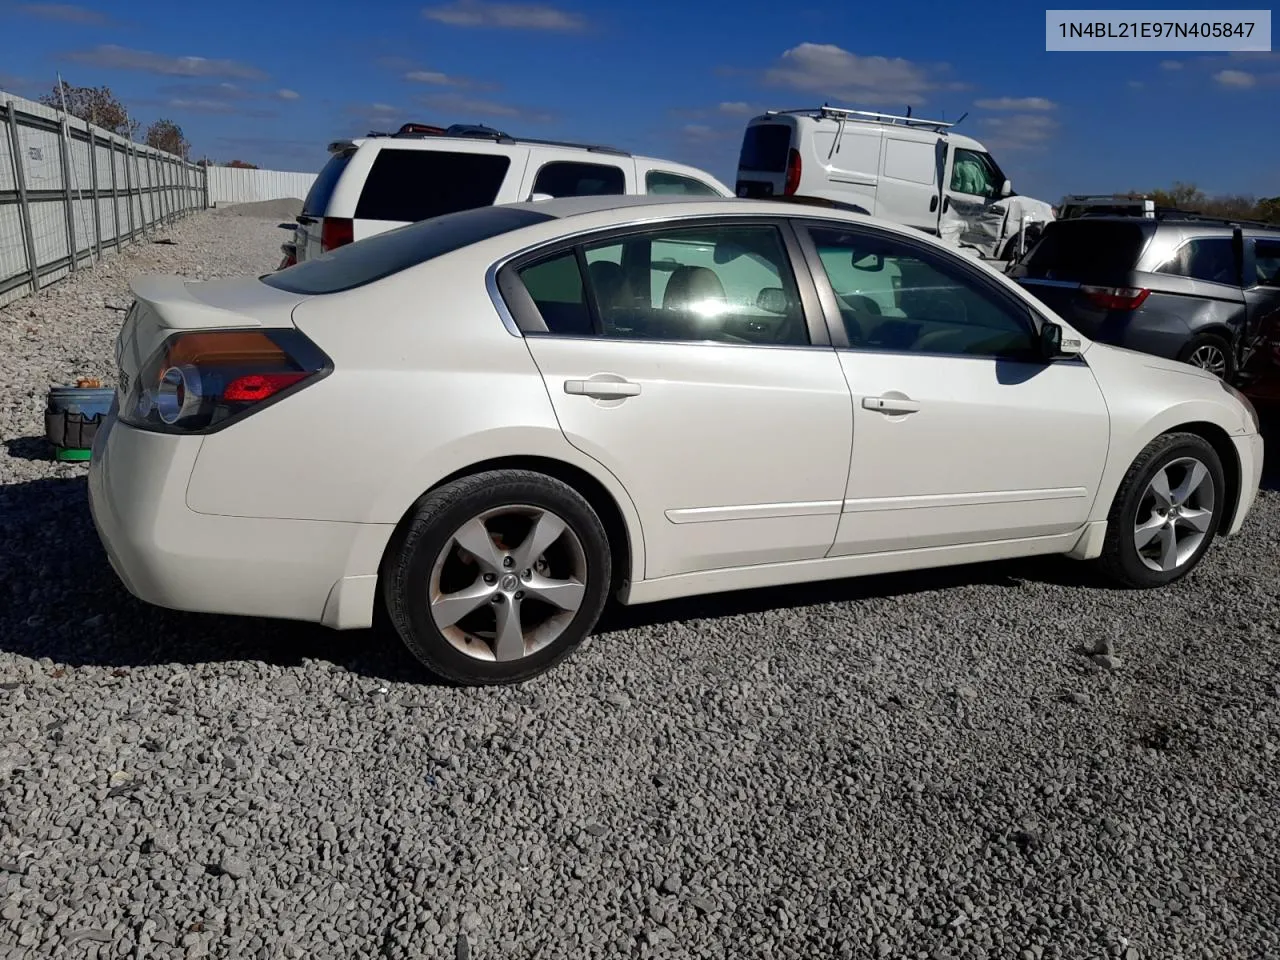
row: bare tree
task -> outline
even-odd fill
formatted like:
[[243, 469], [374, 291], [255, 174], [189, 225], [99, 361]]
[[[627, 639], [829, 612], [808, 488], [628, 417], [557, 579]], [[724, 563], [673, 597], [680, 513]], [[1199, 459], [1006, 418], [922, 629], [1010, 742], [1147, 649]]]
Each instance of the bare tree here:
[[145, 139], [146, 144], [150, 146], [178, 156], [184, 159], [189, 159], [190, 144], [186, 139], [180, 126], [168, 119], [158, 119], [147, 128]]
[[131, 132], [126, 108], [108, 87], [78, 87], [65, 83], [61, 89], [56, 83], [51, 92], [40, 98], [40, 102], [59, 110], [63, 109], [63, 94], [65, 93], [66, 110], [71, 115], [87, 121], [115, 133], [128, 136]]

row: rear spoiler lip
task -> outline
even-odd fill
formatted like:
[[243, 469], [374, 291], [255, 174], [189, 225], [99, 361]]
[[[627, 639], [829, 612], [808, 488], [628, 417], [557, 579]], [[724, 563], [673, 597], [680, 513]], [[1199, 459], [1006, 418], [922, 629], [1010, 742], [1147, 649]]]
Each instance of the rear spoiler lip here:
[[[181, 276], [165, 275], [143, 275], [133, 279], [130, 284], [131, 291], [137, 300], [148, 305], [162, 320], [166, 328], [184, 331], [192, 330], [242, 328], [262, 328], [273, 323], [264, 324], [261, 318], [251, 313], [210, 303], [198, 297], [191, 287], [199, 287], [203, 282], [189, 281]], [[279, 305], [288, 315], [291, 324], [293, 308], [308, 297], [276, 290], [268, 285], [262, 285], [262, 291], [254, 287], [253, 294], [269, 298], [262, 304], [271, 314], [277, 311], [271, 299], [279, 299]], [[246, 284], [260, 283], [258, 277], [239, 278]]]
[[355, 151], [358, 147], [358, 143], [352, 140], [338, 140], [330, 142], [327, 146], [328, 153], [340, 153], [349, 150]]

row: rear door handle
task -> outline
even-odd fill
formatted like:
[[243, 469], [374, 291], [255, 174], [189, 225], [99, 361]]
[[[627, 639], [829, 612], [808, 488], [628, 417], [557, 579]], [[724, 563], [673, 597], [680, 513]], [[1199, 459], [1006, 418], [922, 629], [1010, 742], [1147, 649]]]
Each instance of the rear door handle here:
[[863, 408], [889, 414], [917, 412], [920, 408], [920, 403], [906, 398], [886, 397], [864, 397], [862, 401]]
[[597, 399], [614, 399], [639, 395], [641, 391], [641, 384], [626, 381], [598, 380], [568, 380], [563, 384], [566, 395], [585, 396]]

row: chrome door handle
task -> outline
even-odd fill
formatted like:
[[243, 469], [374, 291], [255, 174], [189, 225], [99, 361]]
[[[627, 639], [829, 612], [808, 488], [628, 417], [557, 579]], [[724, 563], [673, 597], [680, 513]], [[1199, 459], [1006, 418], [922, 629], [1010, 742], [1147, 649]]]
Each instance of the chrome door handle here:
[[639, 395], [641, 391], [641, 384], [625, 381], [589, 380], [568, 380], [563, 384], [566, 395], [585, 396], [597, 399], [614, 399]]
[[920, 408], [920, 402], [904, 398], [888, 397], [864, 397], [862, 401], [863, 408], [889, 414], [917, 412]]

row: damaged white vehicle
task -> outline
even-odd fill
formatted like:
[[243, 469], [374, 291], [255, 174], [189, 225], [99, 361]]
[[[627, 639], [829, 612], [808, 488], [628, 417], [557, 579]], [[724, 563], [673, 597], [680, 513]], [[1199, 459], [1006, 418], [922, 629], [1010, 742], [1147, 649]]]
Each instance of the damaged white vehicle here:
[[950, 132], [955, 123], [825, 106], [814, 108], [769, 111], [750, 120], [743, 136], [735, 192], [743, 198], [782, 198], [858, 211], [922, 230], [988, 260], [1012, 260], [1038, 239], [1040, 230], [1056, 216], [1050, 203], [1015, 194], [1009, 181], [987, 149], [977, 140]]

